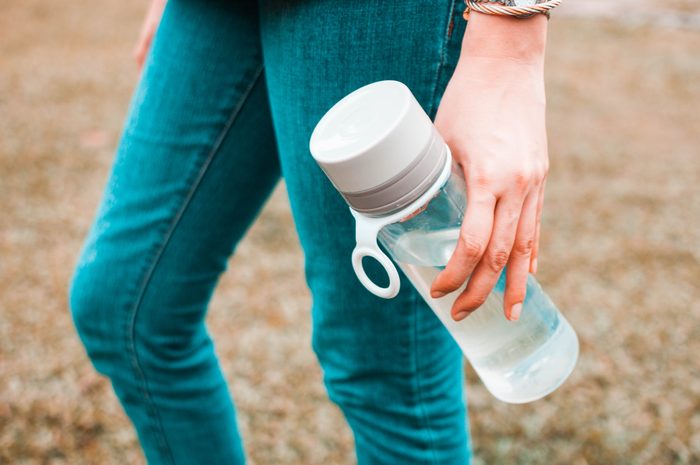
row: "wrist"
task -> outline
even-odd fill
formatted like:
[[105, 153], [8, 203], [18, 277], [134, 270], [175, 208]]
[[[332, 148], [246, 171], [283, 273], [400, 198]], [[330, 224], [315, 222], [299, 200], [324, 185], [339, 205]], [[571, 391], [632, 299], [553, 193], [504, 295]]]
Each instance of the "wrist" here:
[[462, 43], [461, 58], [468, 57], [503, 58], [537, 64], [543, 64], [545, 51], [548, 21], [544, 15], [540, 14], [524, 19], [472, 12]]

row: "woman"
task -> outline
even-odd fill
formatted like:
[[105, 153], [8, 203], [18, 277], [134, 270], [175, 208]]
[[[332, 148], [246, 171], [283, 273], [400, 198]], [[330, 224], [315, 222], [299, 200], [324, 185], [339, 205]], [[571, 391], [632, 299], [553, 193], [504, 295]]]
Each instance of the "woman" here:
[[463, 319], [483, 302], [507, 263], [506, 317], [517, 320], [524, 297], [527, 272], [536, 270], [540, 215], [548, 163], [546, 142], [543, 62], [547, 22], [543, 14], [521, 19], [472, 11], [468, 30], [462, 16], [463, 4], [456, 0], [417, 1], [247, 0], [153, 0], [136, 54], [139, 64], [145, 61], [101, 207], [84, 247], [72, 284], [71, 305], [77, 329], [97, 370], [106, 375], [135, 426], [148, 461], [153, 464], [241, 464], [244, 459], [234, 408], [203, 322], [209, 299], [228, 259], [280, 177], [284, 176], [306, 261], [306, 276], [313, 298], [313, 347], [321, 364], [330, 398], [340, 406], [354, 433], [359, 464], [466, 464], [471, 459], [465, 408], [461, 352], [417, 293], [407, 284], [393, 301], [382, 301], [363, 289], [354, 276], [349, 259], [354, 243], [353, 221], [345, 204], [310, 157], [307, 144], [314, 125], [329, 107], [350, 91], [376, 80], [393, 79], [405, 82], [434, 121], [466, 174], [469, 202], [459, 247], [431, 290], [435, 297], [455, 290], [471, 275], [469, 285], [453, 306], [453, 318]]

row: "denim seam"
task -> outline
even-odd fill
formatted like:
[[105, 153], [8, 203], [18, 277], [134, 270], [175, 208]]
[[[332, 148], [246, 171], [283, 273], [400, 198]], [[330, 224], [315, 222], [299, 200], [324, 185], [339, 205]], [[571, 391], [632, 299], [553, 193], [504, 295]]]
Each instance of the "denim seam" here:
[[413, 358], [414, 370], [416, 374], [415, 379], [416, 390], [418, 397], [418, 408], [424, 424], [426, 428], [429, 441], [432, 458], [431, 463], [438, 464], [436, 453], [436, 444], [432, 428], [431, 427], [428, 413], [425, 407], [425, 399], [422, 387], [422, 379], [420, 367], [419, 348], [419, 338], [420, 336], [418, 311], [420, 311], [420, 298], [415, 291], [413, 294], [413, 305], [412, 314], [414, 319], [413, 324], [413, 339], [414, 343]]
[[[416, 388], [418, 396], [419, 408], [428, 436], [430, 443], [432, 459], [433, 465], [438, 463], [435, 438], [431, 426], [429, 416], [424, 404], [425, 397], [422, 388], [422, 379], [420, 369], [418, 344], [419, 346], [419, 324], [418, 311], [420, 311], [419, 302], [419, 298], [414, 291], [413, 299], [414, 329], [414, 339], [415, 343], [414, 352], [414, 362], [416, 377]], [[445, 66], [447, 45], [450, 39], [452, 33], [451, 29], [454, 13], [456, 0], [451, 0], [449, 4], [449, 11], [444, 29], [443, 39], [440, 45], [439, 52], [439, 59], [437, 69], [435, 75], [432, 94], [430, 102], [430, 113], [432, 116], [436, 109], [437, 94], [441, 76]]]
[[439, 52], [439, 60], [435, 76], [433, 90], [430, 102], [429, 113], [432, 117], [437, 110], [435, 103], [437, 99], [437, 93], [441, 76], [444, 69], [446, 55], [447, 45], [452, 34], [451, 28], [450, 26], [454, 20], [455, 2], [458, 0], [451, 0], [449, 7], [449, 13], [447, 17], [447, 22], [444, 29], [445, 31], [442, 42], [441, 41]]
[[166, 438], [161, 420], [152, 398], [146, 377], [140, 363], [135, 343], [135, 327], [137, 314], [154, 273], [168, 244], [211, 164], [221, 147], [225, 138], [239, 115], [241, 110], [263, 73], [264, 65], [260, 65], [255, 72], [251, 81], [244, 91], [238, 102], [234, 107], [225, 125], [216, 139], [206, 158], [169, 227], [165, 232], [161, 242], [152, 258], [151, 265], [147, 270], [141, 284], [138, 288], [136, 300], [128, 314], [126, 339], [127, 349], [131, 364], [140, 382], [142, 393], [147, 404], [152, 418], [155, 422], [155, 432], [160, 448], [171, 464], [175, 464], [174, 456]]

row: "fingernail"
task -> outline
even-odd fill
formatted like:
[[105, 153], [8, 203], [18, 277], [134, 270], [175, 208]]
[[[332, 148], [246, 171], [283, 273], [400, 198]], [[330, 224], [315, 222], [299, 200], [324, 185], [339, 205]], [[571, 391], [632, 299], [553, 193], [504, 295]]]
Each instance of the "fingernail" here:
[[433, 290], [435, 291], [431, 291], [431, 297], [436, 298], [440, 298], [445, 296], [446, 294], [445, 292], [437, 290]]
[[511, 321], [518, 321], [519, 318], [522, 310], [522, 303], [517, 303], [511, 307], [510, 318]]
[[536, 257], [532, 262], [532, 274], [536, 274], [537, 273], [538, 261]]
[[455, 319], [456, 321], [460, 321], [464, 319], [469, 316], [470, 312], [466, 311], [462, 311], [464, 312], [460, 312], [455, 315]]

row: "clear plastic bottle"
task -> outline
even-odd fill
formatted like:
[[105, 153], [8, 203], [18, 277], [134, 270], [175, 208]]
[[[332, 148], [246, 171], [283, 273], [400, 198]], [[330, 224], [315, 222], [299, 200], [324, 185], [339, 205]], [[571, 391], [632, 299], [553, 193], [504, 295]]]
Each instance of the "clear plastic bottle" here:
[[532, 275], [528, 276], [527, 293], [520, 319], [516, 323], [505, 319], [503, 308], [503, 296], [505, 285], [505, 271], [501, 276], [486, 302], [466, 319], [458, 322], [451, 319], [450, 310], [455, 300], [464, 287], [440, 299], [430, 297], [430, 287], [437, 274], [444, 268], [455, 249], [466, 204], [464, 180], [460, 170], [454, 166], [448, 178], [428, 203], [419, 207], [417, 212], [411, 212], [402, 220], [384, 226], [378, 233], [379, 240], [449, 331], [485, 385], [495, 397], [510, 403], [523, 403], [533, 401], [545, 396], [562, 384], [572, 371], [577, 361], [579, 346], [575, 332]]
[[[544, 397], [563, 383], [572, 371], [578, 358], [579, 346], [575, 332], [532, 276], [528, 276], [527, 293], [520, 319], [516, 322], [507, 321], [503, 313], [504, 272], [483, 306], [458, 323], [449, 315], [452, 305], [465, 286], [438, 300], [430, 296], [431, 283], [444, 267], [455, 249], [467, 202], [465, 182], [460, 170], [452, 163], [449, 149], [406, 86], [394, 81], [381, 81], [357, 90], [336, 104], [318, 124], [311, 141], [311, 153], [347, 201], [355, 218], [357, 246], [353, 253], [352, 262], [358, 278], [367, 289], [380, 297], [392, 298], [399, 292], [400, 280], [393, 263], [377, 245], [381, 243], [448, 330], [491, 393], [505, 402], [524, 403]], [[375, 259], [383, 266], [389, 276], [389, 286], [381, 287], [372, 282], [363, 269], [363, 260], [366, 256]]]

